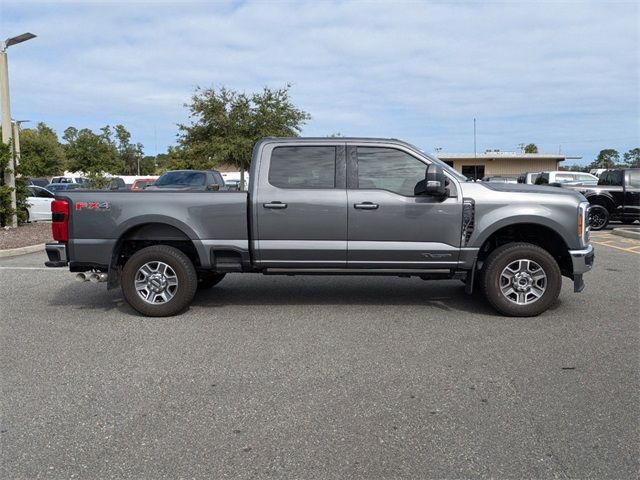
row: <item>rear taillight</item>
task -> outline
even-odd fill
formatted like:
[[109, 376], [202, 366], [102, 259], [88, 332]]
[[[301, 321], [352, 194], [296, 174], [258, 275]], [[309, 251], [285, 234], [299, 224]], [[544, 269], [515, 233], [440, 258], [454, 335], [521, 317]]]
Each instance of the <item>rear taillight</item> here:
[[51, 202], [52, 220], [52, 231], [53, 239], [59, 242], [67, 242], [69, 238], [68, 232], [69, 212], [69, 203], [65, 200], [55, 200]]

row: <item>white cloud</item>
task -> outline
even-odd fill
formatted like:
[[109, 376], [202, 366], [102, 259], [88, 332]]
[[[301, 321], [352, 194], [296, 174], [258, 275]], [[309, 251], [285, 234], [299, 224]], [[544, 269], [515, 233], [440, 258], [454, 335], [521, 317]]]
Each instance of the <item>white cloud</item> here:
[[196, 86], [224, 85], [247, 91], [293, 82], [294, 101], [314, 116], [303, 133], [317, 136], [332, 133], [405, 138], [428, 150], [436, 146], [459, 151], [472, 149], [471, 118], [478, 117], [480, 148], [514, 149], [516, 143], [536, 141], [542, 148], [555, 151], [561, 142], [564, 150], [591, 158], [600, 148], [613, 147], [623, 150], [636, 146], [640, 135], [638, 5], [631, 3], [592, 2], [452, 3], [402, 2], [167, 2], [3, 2], [1, 30], [13, 34], [31, 30], [40, 37], [10, 50], [13, 115], [44, 120], [61, 131], [68, 125], [97, 127], [106, 123], [125, 123], [152, 154], [156, 135], [161, 149], [175, 140], [175, 123], [186, 120], [185, 103]]

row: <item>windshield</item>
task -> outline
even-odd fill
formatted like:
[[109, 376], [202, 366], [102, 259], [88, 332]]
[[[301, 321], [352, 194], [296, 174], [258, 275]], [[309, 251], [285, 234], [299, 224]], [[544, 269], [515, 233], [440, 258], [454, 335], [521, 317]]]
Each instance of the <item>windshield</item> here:
[[204, 186], [206, 177], [204, 173], [200, 172], [186, 171], [175, 171], [171, 172], [168, 172], [164, 174], [156, 181], [155, 186]]

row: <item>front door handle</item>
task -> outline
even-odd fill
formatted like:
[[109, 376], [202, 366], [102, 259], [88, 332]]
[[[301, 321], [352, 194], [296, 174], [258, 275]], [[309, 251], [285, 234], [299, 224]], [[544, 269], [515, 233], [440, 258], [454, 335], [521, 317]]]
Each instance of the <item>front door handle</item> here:
[[369, 202], [364, 202], [362, 203], [358, 203], [354, 204], [354, 208], [356, 209], [373, 210], [378, 209], [380, 205]]
[[264, 208], [273, 209], [283, 209], [287, 208], [287, 204], [277, 201], [276, 202], [264, 203], [263, 206]]

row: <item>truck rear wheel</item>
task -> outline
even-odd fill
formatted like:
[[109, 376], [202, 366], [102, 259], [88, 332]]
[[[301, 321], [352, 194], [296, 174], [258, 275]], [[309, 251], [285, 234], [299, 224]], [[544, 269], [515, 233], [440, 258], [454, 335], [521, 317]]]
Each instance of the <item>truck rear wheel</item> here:
[[492, 306], [501, 313], [508, 316], [521, 317], [535, 316], [547, 310], [557, 299], [561, 289], [562, 281], [561, 273], [558, 265], [554, 258], [545, 250], [535, 245], [523, 242], [504, 245], [491, 252], [484, 264], [481, 279], [482, 287], [487, 299]]
[[196, 271], [191, 261], [181, 250], [165, 245], [155, 245], [140, 250], [130, 257], [125, 264], [122, 273], [121, 281], [123, 294], [129, 305], [143, 315], [155, 317], [172, 316], [187, 308], [194, 296], [198, 285], [198, 280]]

